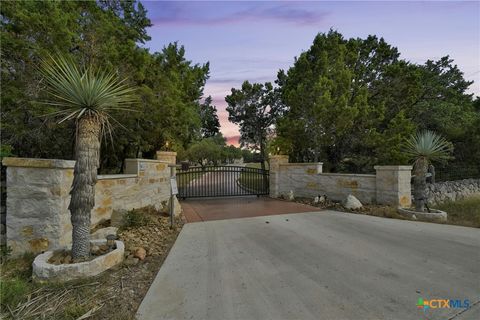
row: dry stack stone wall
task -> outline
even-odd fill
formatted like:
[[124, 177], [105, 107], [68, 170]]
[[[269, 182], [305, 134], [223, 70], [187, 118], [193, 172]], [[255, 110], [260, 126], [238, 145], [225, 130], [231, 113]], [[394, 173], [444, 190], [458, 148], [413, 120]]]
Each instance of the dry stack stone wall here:
[[[6, 236], [7, 244], [15, 255], [25, 252], [40, 252], [53, 249], [68, 248], [71, 243], [71, 233], [72, 229], [68, 207], [70, 200], [70, 190], [73, 178], [74, 161], [48, 159], [3, 158], [3, 165], [7, 167], [6, 181], [7, 189], [6, 209], [8, 213], [6, 220]], [[92, 211], [91, 218], [92, 228], [103, 221], [111, 219], [113, 211], [120, 210], [128, 210], [148, 206], [155, 206], [158, 210], [168, 206], [170, 195], [170, 162], [175, 161], [169, 153], [169, 161], [138, 159], [125, 159], [125, 174], [111, 175], [99, 175], [95, 192], [95, 206]], [[177, 202], [175, 207], [177, 215], [181, 209]], [[2, 211], [5, 202], [2, 195]]]
[[433, 205], [442, 203], [448, 201], [454, 201], [463, 199], [469, 197], [476, 196], [480, 196], [480, 179], [463, 179], [465, 180], [450, 181], [440, 182], [432, 184], [428, 184], [427, 194], [429, 203]]
[[275, 155], [270, 157], [270, 196], [275, 197], [286, 196], [293, 193], [293, 196], [306, 197], [314, 197], [320, 195], [324, 195], [333, 200], [343, 201], [350, 195], [355, 195], [361, 202], [367, 204], [372, 203], [393, 205], [403, 207], [407, 207], [411, 205], [411, 189], [410, 184], [411, 172], [412, 166], [375, 166], [376, 175], [364, 174], [355, 174], [323, 173], [323, 168], [322, 163], [289, 163], [286, 155]]

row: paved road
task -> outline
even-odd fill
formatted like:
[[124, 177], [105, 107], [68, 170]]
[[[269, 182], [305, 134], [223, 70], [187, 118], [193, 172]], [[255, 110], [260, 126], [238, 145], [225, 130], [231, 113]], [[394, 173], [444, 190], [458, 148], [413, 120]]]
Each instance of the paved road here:
[[248, 192], [240, 187], [237, 182], [237, 181], [240, 176], [240, 171], [221, 171], [217, 172], [208, 172], [196, 179], [192, 181], [187, 185], [188, 193], [189, 197], [208, 196], [212, 197], [219, 196], [224, 196], [244, 194], [248, 194]]
[[142, 320], [153, 319], [371, 319], [480, 319], [480, 303], [462, 313], [462, 309], [430, 309], [425, 312], [416, 308], [417, 298], [469, 299], [471, 305], [480, 301], [480, 234], [479, 229], [390, 219], [325, 211], [318, 212], [193, 223], [186, 224], [138, 310], [138, 318]]

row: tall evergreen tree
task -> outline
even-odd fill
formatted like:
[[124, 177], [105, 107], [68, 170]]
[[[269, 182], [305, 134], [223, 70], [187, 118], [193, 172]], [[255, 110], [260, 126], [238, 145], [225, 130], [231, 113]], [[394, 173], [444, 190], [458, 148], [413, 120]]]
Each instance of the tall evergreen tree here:
[[[326, 168], [335, 171], [345, 170], [359, 172], [371, 171], [374, 164], [407, 163], [408, 159], [401, 151], [401, 145], [417, 128], [434, 130], [454, 143], [457, 156], [467, 162], [466, 149], [462, 144], [474, 131], [474, 124], [478, 116], [473, 106], [472, 96], [465, 92], [472, 82], [465, 81], [461, 72], [448, 57], [418, 65], [400, 59], [398, 50], [375, 36], [369, 36], [365, 39], [344, 39], [340, 33], [332, 30], [327, 33], [318, 34], [309, 50], [301, 54], [287, 72], [280, 70], [277, 82], [281, 88], [283, 102], [287, 105], [286, 115], [278, 122], [274, 144], [289, 152], [294, 161], [324, 161]], [[468, 147], [480, 150], [480, 141]]]
[[202, 137], [206, 138], [211, 137], [219, 133], [220, 125], [216, 107], [212, 103], [212, 97], [208, 96], [200, 106], [201, 130]]
[[229, 121], [239, 125], [241, 137], [240, 140], [241, 145], [259, 151], [262, 163], [262, 169], [265, 169], [267, 136], [283, 112], [283, 105], [280, 99], [279, 91], [273, 87], [271, 83], [260, 84], [256, 83], [251, 84], [246, 80], [242, 85], [241, 89], [231, 88], [231, 94], [225, 98], [228, 105], [226, 110], [229, 112]]

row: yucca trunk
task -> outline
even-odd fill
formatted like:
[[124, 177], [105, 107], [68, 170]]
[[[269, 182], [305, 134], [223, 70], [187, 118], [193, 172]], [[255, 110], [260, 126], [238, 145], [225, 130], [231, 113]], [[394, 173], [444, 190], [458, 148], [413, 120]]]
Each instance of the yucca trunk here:
[[76, 163], [74, 169], [74, 177], [70, 193], [71, 197], [69, 208], [71, 213], [72, 231], [72, 258], [77, 260], [88, 257], [90, 253], [90, 231], [91, 211], [95, 204], [95, 185], [97, 181], [97, 171], [99, 164], [101, 122], [98, 116], [87, 115], [80, 118], [77, 124], [76, 157]]
[[425, 208], [426, 198], [426, 175], [428, 168], [428, 163], [427, 159], [423, 158], [419, 158], [416, 162], [414, 166], [414, 200], [416, 212], [417, 211], [423, 212]]

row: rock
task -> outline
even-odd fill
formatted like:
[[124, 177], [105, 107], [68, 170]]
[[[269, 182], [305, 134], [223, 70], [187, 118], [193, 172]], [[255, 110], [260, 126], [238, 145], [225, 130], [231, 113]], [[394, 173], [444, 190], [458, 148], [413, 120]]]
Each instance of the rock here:
[[[180, 204], [176, 196], [174, 198], [174, 216], [178, 217], [182, 212], [182, 209]], [[170, 198], [167, 203], [167, 214], [169, 214], [170, 202]]]
[[71, 255], [67, 255], [64, 259], [65, 260], [63, 260], [65, 264], [67, 264], [71, 263], [72, 259]]
[[320, 203], [324, 203], [326, 200], [326, 195], [323, 195], [319, 197], [319, 201]]
[[317, 196], [315, 197], [313, 202], [316, 204], [320, 203], [319, 202], [319, 197]]
[[100, 252], [100, 250], [99, 246], [95, 245], [92, 245], [91, 248], [91, 252], [93, 253], [97, 253], [99, 250]]
[[112, 234], [117, 235], [118, 229], [118, 227], [107, 227], [98, 230], [91, 234], [90, 237], [91, 240], [101, 240], [106, 239], [106, 236]]
[[294, 199], [294, 194], [293, 190], [290, 190], [289, 194], [288, 195], [288, 200], [293, 201]]
[[348, 209], [353, 209], [353, 210], [362, 208], [363, 205], [362, 204], [356, 197], [352, 195], [348, 195], [344, 202], [343, 201], [343, 206]]
[[144, 248], [140, 247], [140, 248], [135, 249], [133, 256], [141, 260], [144, 260], [146, 256], [146, 250]]

